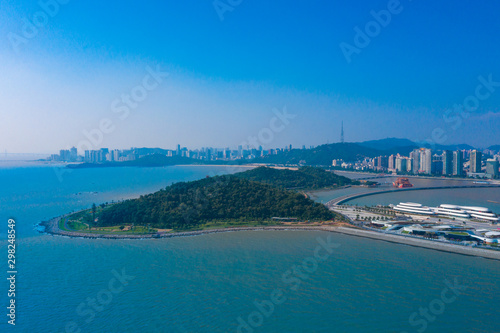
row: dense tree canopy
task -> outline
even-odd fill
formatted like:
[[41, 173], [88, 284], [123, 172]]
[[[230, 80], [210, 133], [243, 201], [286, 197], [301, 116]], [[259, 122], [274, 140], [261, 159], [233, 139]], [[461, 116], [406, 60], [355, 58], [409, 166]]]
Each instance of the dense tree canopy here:
[[309, 167], [302, 167], [295, 171], [287, 169], [277, 169], [265, 167], [260, 167], [258, 168], [235, 174], [235, 176], [246, 179], [260, 182], [283, 188], [292, 189], [316, 189], [330, 187], [336, 187], [351, 184], [352, 182], [349, 178], [337, 175], [319, 168]]
[[148, 224], [156, 228], [164, 228], [185, 229], [207, 222], [225, 220], [246, 222], [253, 221], [264, 221], [276, 217], [293, 217], [303, 220], [329, 220], [337, 216], [323, 205], [315, 202], [298, 193], [275, 188], [269, 185], [244, 179], [234, 176], [218, 176], [191, 182], [183, 182], [172, 185], [163, 190], [138, 198], [107, 206], [98, 217], [98, 224], [102, 226], [111, 226], [127, 224], [144, 225]]

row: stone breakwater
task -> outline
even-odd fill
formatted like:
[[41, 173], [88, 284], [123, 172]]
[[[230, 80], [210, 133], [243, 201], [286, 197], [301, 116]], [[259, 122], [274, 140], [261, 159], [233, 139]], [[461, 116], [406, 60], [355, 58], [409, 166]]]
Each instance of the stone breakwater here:
[[64, 215], [40, 223], [45, 229], [43, 232], [47, 234], [57, 235], [70, 237], [96, 239], [138, 239], [161, 238], [183, 237], [225, 232], [240, 231], [274, 230], [312, 230], [333, 231], [333, 227], [315, 226], [273, 226], [251, 227], [235, 227], [190, 231], [167, 233], [143, 234], [103, 234], [74, 231], [67, 231], [59, 228], [59, 220], [69, 215]]
[[191, 231], [168, 233], [144, 234], [114, 234], [101, 234], [67, 231], [59, 229], [59, 220], [68, 215], [64, 215], [39, 224], [45, 227], [44, 233], [56, 235], [80, 238], [99, 239], [151, 239], [181, 237], [193, 236], [224, 232], [247, 231], [271, 230], [280, 231], [288, 230], [305, 231], [322, 231], [339, 233], [354, 236], [374, 239], [435, 250], [465, 255], [474, 256], [497, 260], [500, 260], [500, 251], [496, 251], [443, 243], [423, 239], [419, 239], [364, 230], [353, 227], [317, 226], [273, 226], [251, 227], [237, 227]]

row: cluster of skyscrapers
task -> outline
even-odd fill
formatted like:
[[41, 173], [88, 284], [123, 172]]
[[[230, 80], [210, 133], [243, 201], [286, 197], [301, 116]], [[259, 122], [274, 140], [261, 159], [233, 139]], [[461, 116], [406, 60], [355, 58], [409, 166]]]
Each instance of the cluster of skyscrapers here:
[[207, 161], [224, 160], [237, 160], [246, 159], [250, 160], [256, 158], [269, 155], [276, 155], [282, 152], [292, 150], [292, 145], [289, 145], [284, 148], [268, 149], [263, 149], [262, 145], [257, 148], [251, 148], [247, 144], [246, 148], [240, 145], [236, 149], [205, 147], [200, 149], [190, 150], [186, 148], [181, 149], [179, 145], [176, 150], [167, 151], [167, 156], [180, 156]]
[[400, 174], [444, 175], [447, 176], [466, 176], [481, 178], [499, 178], [499, 167], [500, 155], [495, 155], [494, 158], [484, 160], [482, 152], [477, 150], [459, 150], [455, 151], [445, 150], [438, 154], [431, 149], [423, 148], [415, 149], [407, 156], [403, 156], [399, 154], [387, 156], [379, 156], [372, 159], [366, 158], [362, 161], [354, 163], [348, 163], [338, 160], [333, 161], [333, 166], [340, 166], [344, 168], [360, 170], [373, 170], [393, 172]]
[[[284, 148], [268, 149], [263, 149], [262, 145], [257, 148], [244, 147], [240, 144], [237, 149], [205, 147], [200, 149], [191, 150], [185, 147], [181, 148], [178, 144], [176, 149], [170, 150], [151, 148], [132, 148], [125, 150], [102, 148], [98, 150], [86, 150], [83, 156], [79, 156], [75, 147], [70, 150], [61, 150], [59, 155], [55, 154], [51, 155], [49, 159], [54, 161], [71, 162], [101, 163], [108, 162], [118, 162], [135, 160], [144, 156], [154, 154], [163, 154], [170, 157], [176, 156], [185, 157], [206, 161], [225, 160], [252, 159], [268, 155], [276, 155], [282, 152], [292, 150], [292, 145], [289, 145]], [[304, 145], [301, 149], [305, 149]]]
[[77, 148], [73, 147], [71, 149], [67, 150], [60, 150], [60, 154], [52, 154], [49, 158], [49, 160], [56, 161], [74, 162], [81, 161], [81, 157], [77, 155]]

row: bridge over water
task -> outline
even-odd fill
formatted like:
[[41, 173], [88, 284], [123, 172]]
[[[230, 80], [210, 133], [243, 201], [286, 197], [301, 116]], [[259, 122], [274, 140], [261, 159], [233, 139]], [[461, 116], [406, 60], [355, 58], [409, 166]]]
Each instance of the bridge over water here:
[[356, 178], [352, 180], [367, 180], [374, 179], [389, 178], [396, 177], [393, 175], [378, 175], [376, 176], [371, 176], [360, 178]]
[[360, 193], [356, 194], [348, 195], [333, 199], [327, 202], [325, 205], [329, 207], [342, 204], [346, 202], [357, 198], [380, 194], [396, 192], [414, 191], [425, 190], [453, 189], [464, 188], [500, 188], [500, 185], [461, 185], [459, 186], [449, 186], [429, 187], [425, 187], [396, 189], [392, 189], [370, 192]]

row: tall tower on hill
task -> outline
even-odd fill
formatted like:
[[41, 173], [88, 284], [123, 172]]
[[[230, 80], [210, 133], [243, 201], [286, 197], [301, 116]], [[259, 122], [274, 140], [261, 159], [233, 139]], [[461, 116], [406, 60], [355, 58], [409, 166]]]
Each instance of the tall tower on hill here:
[[344, 133], [343, 122], [342, 120], [341, 129], [340, 142], [343, 143], [344, 143]]

